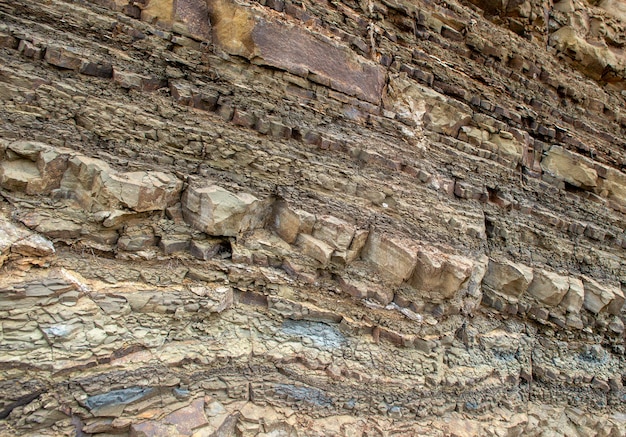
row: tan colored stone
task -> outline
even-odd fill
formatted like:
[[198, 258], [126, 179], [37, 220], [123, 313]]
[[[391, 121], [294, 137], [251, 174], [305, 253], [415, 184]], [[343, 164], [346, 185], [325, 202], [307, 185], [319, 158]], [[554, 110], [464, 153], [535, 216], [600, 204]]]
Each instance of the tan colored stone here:
[[325, 266], [330, 262], [331, 256], [334, 250], [330, 245], [312, 236], [305, 234], [299, 234], [295, 244], [302, 250], [302, 253], [316, 260]]
[[48, 239], [36, 234], [31, 234], [31, 235], [23, 239], [16, 241], [11, 247], [11, 252], [24, 256], [41, 257], [49, 256], [55, 253], [54, 245]]
[[329, 215], [321, 215], [323, 216], [318, 216], [313, 229], [313, 236], [325, 242], [338, 250], [343, 251], [348, 249], [352, 241], [355, 231], [355, 227], [345, 221]]
[[584, 299], [584, 286], [582, 280], [578, 278], [570, 277], [569, 280], [569, 288], [567, 293], [564, 297], [560, 304], [560, 306], [564, 307], [568, 312], [573, 313], [579, 313], [583, 305]]
[[596, 193], [602, 195], [623, 205], [626, 205], [626, 174], [613, 168], [608, 168], [607, 170], [605, 179], [599, 178]]
[[570, 26], [563, 26], [555, 32], [550, 35], [550, 45], [554, 46], [558, 51], [568, 56], [572, 62], [581, 72], [595, 80], [601, 80], [608, 70], [612, 70], [616, 72], [623, 72], [624, 66], [624, 61], [619, 58], [610, 50], [605, 46], [592, 44], [577, 34], [576, 30]]
[[527, 290], [533, 278], [533, 272], [531, 268], [521, 264], [512, 262], [508, 260], [498, 261], [490, 259], [486, 274], [483, 280], [483, 285], [497, 293], [517, 300]]
[[108, 208], [115, 208], [119, 205], [138, 212], [164, 210], [178, 201], [182, 187], [182, 181], [170, 174], [150, 171], [136, 171], [138, 172], [118, 173], [101, 172], [95, 179], [93, 189], [93, 196], [98, 204]]
[[246, 193], [235, 194], [214, 184], [206, 187], [198, 187], [192, 186], [186, 189], [183, 195], [181, 204], [185, 220], [195, 228], [214, 236], [238, 236], [242, 232], [263, 226], [264, 218], [263, 204], [255, 197]]
[[523, 145], [511, 136], [507, 135], [504, 132], [499, 134], [495, 134], [490, 137], [490, 141], [494, 144], [498, 146], [498, 154], [508, 161], [520, 161], [522, 157], [524, 148]]
[[591, 278], [583, 275], [581, 278], [584, 285], [584, 290], [585, 294], [583, 307], [595, 314], [602, 312], [607, 312], [614, 315], [619, 315], [625, 301], [624, 295], [621, 289], [615, 286], [603, 285]]
[[273, 218], [271, 224], [272, 229], [284, 240], [292, 245], [300, 232], [311, 234], [315, 220], [315, 216], [305, 211], [291, 208], [285, 201], [279, 201], [274, 205], [273, 212]]
[[541, 166], [543, 170], [577, 187], [588, 189], [597, 186], [598, 175], [591, 162], [585, 158], [555, 145], [551, 147], [541, 162]]
[[450, 104], [447, 97], [429, 88], [402, 77], [391, 77], [386, 106], [398, 113], [402, 114], [411, 119], [416, 126], [423, 126], [435, 132], [457, 137], [462, 126], [468, 125], [471, 120], [472, 114], [470, 108], [458, 103], [454, 105]]
[[415, 267], [417, 259], [416, 257], [417, 249], [413, 243], [409, 240], [391, 237], [383, 234], [370, 233], [369, 237], [361, 255], [362, 259], [370, 262], [377, 267], [378, 271], [393, 283], [397, 285], [409, 279]]
[[385, 83], [385, 72], [383, 68], [355, 55], [345, 47], [303, 28], [264, 18], [250, 9], [229, 0], [210, 0], [209, 7], [214, 38], [221, 48], [231, 54], [246, 57], [255, 63], [281, 69], [305, 78], [310, 73], [314, 75], [316, 81], [348, 95], [352, 95], [369, 102], [376, 103], [380, 101]]
[[534, 273], [533, 279], [528, 289], [528, 294], [545, 304], [551, 306], [555, 306], [559, 304], [570, 289], [570, 282], [568, 277], [544, 270], [535, 270]]
[[452, 298], [464, 285], [469, 278], [472, 271], [473, 265], [472, 261], [462, 256], [445, 254], [435, 248], [429, 247], [423, 247], [418, 251], [416, 265], [413, 274], [409, 280], [409, 284], [417, 289], [419, 294], [424, 293], [436, 300], [443, 300]]

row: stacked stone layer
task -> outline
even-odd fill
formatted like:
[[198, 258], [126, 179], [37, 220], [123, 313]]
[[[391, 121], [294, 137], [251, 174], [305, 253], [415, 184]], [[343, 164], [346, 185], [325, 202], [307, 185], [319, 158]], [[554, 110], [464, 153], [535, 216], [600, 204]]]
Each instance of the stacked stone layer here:
[[624, 287], [626, 283], [626, 104], [621, 4], [533, 3], [514, 5], [409, 2], [400, 0], [360, 1], [109, 0], [36, 2], [0, 0], [0, 226], [1, 306], [0, 429], [8, 435], [542, 435], [622, 435], [626, 430], [624, 399]]

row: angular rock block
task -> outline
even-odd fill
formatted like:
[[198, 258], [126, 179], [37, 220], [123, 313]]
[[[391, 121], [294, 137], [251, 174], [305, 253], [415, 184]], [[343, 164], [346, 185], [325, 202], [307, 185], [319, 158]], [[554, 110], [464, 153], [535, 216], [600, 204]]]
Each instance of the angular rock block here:
[[607, 168], [606, 179], [598, 178], [598, 185], [595, 192], [601, 195], [619, 203], [622, 205], [626, 205], [626, 174], [614, 168]]
[[472, 272], [473, 262], [467, 258], [461, 256], [445, 254], [434, 248], [421, 248], [417, 255], [417, 261], [413, 274], [409, 280], [409, 284], [413, 287], [417, 289], [420, 294], [423, 293], [436, 300], [450, 299], [462, 288], [469, 278]]
[[271, 222], [271, 226], [278, 236], [279, 236], [288, 243], [293, 244], [296, 240], [299, 233], [311, 234], [315, 221], [315, 216], [305, 211], [293, 209], [283, 201], [277, 201], [273, 208], [273, 217]]
[[568, 292], [570, 288], [570, 281], [568, 277], [544, 270], [536, 270], [534, 273], [533, 280], [528, 289], [528, 294], [534, 297], [539, 301], [550, 306], [555, 306], [559, 304]]
[[619, 315], [625, 301], [625, 298], [622, 290], [614, 286], [605, 286], [586, 276], [581, 277], [584, 287], [584, 308], [595, 314], [603, 312], [607, 312], [614, 315]]
[[417, 249], [411, 241], [399, 238], [395, 238], [382, 234], [373, 234], [371, 233], [361, 255], [362, 259], [370, 262], [377, 267], [380, 273], [392, 282], [393, 284], [398, 285], [410, 278], [417, 261]]
[[573, 185], [585, 189], [596, 187], [598, 179], [598, 175], [591, 162], [585, 158], [562, 148], [562, 147], [553, 145], [541, 162], [541, 166], [544, 171]]
[[579, 35], [574, 27], [570, 26], [564, 26], [550, 35], [550, 45], [566, 55], [570, 58], [573, 65], [584, 74], [595, 80], [601, 80], [610, 71], [615, 73], [623, 79], [624, 77], [622, 62], [614, 52], [604, 45], [591, 44]]
[[416, 125], [423, 125], [431, 131], [457, 137], [461, 128], [469, 124], [472, 118], [472, 112], [469, 107], [458, 102], [451, 104], [448, 98], [430, 88], [419, 85], [413, 81], [400, 77], [391, 77], [388, 94], [388, 102], [393, 108], [396, 113], [403, 114]]
[[46, 50], [44, 59], [49, 64], [62, 69], [77, 70], [81, 68], [82, 62], [80, 55], [71, 48], [54, 46], [48, 46]]
[[249, 8], [229, 0], [210, 0], [208, 3], [214, 40], [222, 49], [230, 54], [245, 57], [257, 64], [271, 66], [304, 77], [310, 74], [315, 81], [343, 93], [374, 103], [380, 102], [385, 82], [385, 73], [383, 68], [357, 56], [346, 47], [341, 46], [329, 39], [305, 29], [266, 19]]
[[498, 261], [490, 259], [486, 274], [483, 280], [483, 286], [499, 294], [515, 300], [519, 299], [523, 293], [527, 290], [533, 278], [533, 272], [531, 268], [523, 265], [506, 260], [504, 261]]
[[48, 194], [54, 189], [59, 187], [62, 176], [68, 166], [67, 162], [72, 151], [68, 149], [57, 149], [43, 143], [28, 141], [19, 141], [10, 144], [4, 151], [4, 153], [0, 152], [0, 186], [9, 190], [23, 192], [30, 195], [39, 194]]
[[185, 221], [195, 228], [210, 235], [217, 236], [229, 236], [236, 237], [242, 232], [262, 227], [265, 220], [265, 205], [255, 197], [246, 193], [235, 194], [214, 184], [206, 187], [190, 187], [183, 193], [181, 205]]
[[347, 250], [350, 246], [355, 232], [355, 227], [345, 221], [333, 216], [324, 215], [317, 217], [313, 230], [313, 236], [325, 242], [338, 250], [343, 251]]
[[138, 212], [164, 210], [178, 201], [182, 187], [182, 181], [170, 174], [154, 171], [135, 171], [137, 172], [117, 173], [102, 172], [96, 177], [92, 191], [96, 202], [102, 205], [121, 206]]
[[320, 240], [312, 236], [305, 234], [299, 234], [295, 244], [300, 247], [303, 254], [316, 260], [325, 266], [330, 262], [331, 256], [334, 250], [331, 246]]
[[578, 278], [570, 277], [569, 280], [569, 288], [567, 293], [564, 297], [560, 304], [560, 306], [564, 307], [569, 313], [579, 313], [583, 305], [584, 299], [584, 286], [582, 280]]

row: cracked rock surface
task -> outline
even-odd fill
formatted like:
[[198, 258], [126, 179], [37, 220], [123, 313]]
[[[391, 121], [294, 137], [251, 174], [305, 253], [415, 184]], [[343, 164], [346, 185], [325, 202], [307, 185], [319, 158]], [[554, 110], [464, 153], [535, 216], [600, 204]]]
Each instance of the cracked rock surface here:
[[0, 435], [43, 436], [612, 436], [626, 435], [624, 335], [626, 275], [626, 65], [623, 49], [626, 17], [622, 1], [487, 2], [380, 0], [0, 0]]

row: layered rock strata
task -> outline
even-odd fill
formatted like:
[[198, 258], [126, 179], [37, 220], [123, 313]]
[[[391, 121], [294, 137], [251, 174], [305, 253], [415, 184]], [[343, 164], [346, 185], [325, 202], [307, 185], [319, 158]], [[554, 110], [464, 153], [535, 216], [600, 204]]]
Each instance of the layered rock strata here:
[[621, 3], [524, 3], [369, 1], [102, 0], [0, 1], [0, 326], [0, 431], [7, 435], [251, 436], [256, 435], [621, 435], [626, 434], [624, 336], [626, 269], [626, 122]]

